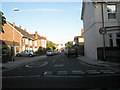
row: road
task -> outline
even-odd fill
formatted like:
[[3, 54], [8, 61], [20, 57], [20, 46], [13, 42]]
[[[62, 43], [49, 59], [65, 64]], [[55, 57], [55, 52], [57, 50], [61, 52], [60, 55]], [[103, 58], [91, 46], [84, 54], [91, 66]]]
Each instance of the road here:
[[100, 87], [105, 88], [117, 88], [119, 87], [120, 79], [120, 73], [116, 70], [105, 67], [101, 67], [89, 65], [80, 61], [80, 60], [73, 56], [69, 58], [64, 54], [60, 54], [58, 55], [52, 56], [48, 56], [44, 59], [34, 62], [32, 62], [30, 63], [10, 71], [3, 72], [3, 79], [2, 77], [3, 83], [2, 82], [3, 87], [1, 88], [96, 88]]

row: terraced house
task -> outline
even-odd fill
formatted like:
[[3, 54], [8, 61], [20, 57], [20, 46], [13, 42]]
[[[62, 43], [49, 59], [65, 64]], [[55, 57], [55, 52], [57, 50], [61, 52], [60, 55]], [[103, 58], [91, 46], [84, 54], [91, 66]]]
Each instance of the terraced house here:
[[35, 45], [35, 51], [37, 51], [39, 49], [44, 50], [42, 49], [46, 48], [46, 44], [47, 40], [46, 37], [40, 36], [36, 30], [35, 34], [32, 34], [30, 35], [34, 37], [36, 41], [35, 40], [36, 45], [35, 43], [36, 47]]
[[11, 23], [7, 22], [8, 23], [4, 24], [3, 28], [3, 32], [0, 33], [0, 36], [2, 36], [0, 39], [0, 40], [4, 41], [9, 48], [11, 48], [13, 45], [14, 47], [15, 54], [18, 52], [26, 50], [35, 50], [35, 38], [30, 35], [26, 30], [27, 29], [23, 30], [20, 25], [20, 27], [19, 27]]

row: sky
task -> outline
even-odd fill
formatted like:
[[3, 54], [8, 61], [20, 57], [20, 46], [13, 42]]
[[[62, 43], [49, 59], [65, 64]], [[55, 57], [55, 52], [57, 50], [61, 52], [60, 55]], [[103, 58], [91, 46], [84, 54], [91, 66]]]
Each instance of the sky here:
[[[83, 28], [83, 24], [81, 20], [81, 16], [82, 2], [2, 2], [2, 10], [1, 10], [4, 14], [5, 18], [6, 16], [7, 21], [12, 22], [10, 23], [15, 22], [16, 25], [22, 27], [22, 29], [26, 29], [30, 34], [34, 34], [36, 30], [40, 36], [44, 36], [48, 38], [46, 39], [52, 41], [52, 42], [57, 44], [58, 43], [63, 43], [63, 44], [69, 41], [73, 41], [75, 36], [79, 36], [81, 33], [81, 29]], [[17, 12], [13, 11], [14, 8], [19, 8], [19, 11]]]

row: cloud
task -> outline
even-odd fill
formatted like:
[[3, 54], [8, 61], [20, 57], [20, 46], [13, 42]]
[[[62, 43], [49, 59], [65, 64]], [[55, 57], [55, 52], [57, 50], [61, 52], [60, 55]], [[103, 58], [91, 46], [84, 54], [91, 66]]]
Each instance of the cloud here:
[[65, 10], [62, 9], [27, 9], [22, 11], [31, 12], [61, 12]]

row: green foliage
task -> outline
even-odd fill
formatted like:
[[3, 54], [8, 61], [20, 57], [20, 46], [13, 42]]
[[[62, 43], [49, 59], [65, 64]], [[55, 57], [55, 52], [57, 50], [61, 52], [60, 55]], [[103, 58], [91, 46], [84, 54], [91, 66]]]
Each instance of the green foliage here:
[[65, 45], [65, 47], [72, 47], [73, 45], [73, 41], [68, 41]]
[[38, 55], [44, 55], [46, 53], [46, 49], [41, 47], [39, 47], [39, 48], [35, 53]]
[[47, 43], [47, 50], [52, 50], [56, 49], [53, 42], [49, 41]]
[[2, 15], [4, 15], [3, 12], [0, 11], [0, 15], [2, 18], [2, 24], [3, 26], [6, 22], [6, 18]]

